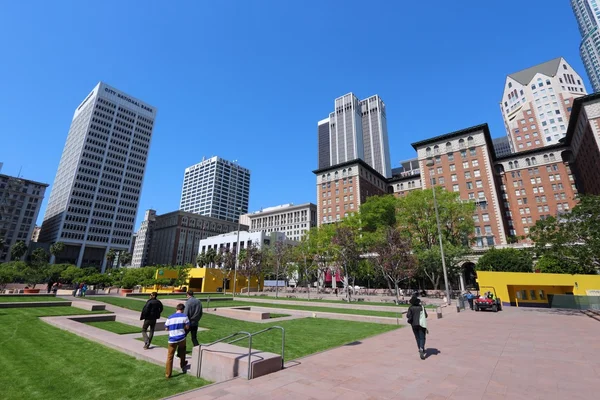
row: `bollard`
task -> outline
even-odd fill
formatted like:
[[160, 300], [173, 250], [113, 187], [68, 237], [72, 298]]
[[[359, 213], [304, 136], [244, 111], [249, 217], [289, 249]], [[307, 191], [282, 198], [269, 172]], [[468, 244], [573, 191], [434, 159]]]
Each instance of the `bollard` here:
[[443, 317], [442, 312], [442, 308], [438, 306], [436, 309], [437, 317], [437, 319], [441, 319]]

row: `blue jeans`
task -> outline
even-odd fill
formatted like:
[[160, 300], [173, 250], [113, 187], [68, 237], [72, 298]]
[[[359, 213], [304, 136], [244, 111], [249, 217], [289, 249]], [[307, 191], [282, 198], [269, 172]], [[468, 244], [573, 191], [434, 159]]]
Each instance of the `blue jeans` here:
[[412, 326], [413, 331], [419, 350], [420, 351], [425, 349], [426, 335], [426, 328], [424, 328], [420, 326]]

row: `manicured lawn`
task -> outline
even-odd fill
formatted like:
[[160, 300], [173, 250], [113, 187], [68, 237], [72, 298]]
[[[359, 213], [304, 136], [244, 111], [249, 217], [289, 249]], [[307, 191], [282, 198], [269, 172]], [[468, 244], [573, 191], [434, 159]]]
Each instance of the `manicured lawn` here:
[[[239, 331], [257, 332], [270, 326], [280, 326], [285, 329], [286, 337], [286, 350], [285, 359], [290, 360], [356, 341], [399, 328], [397, 325], [389, 325], [317, 318], [307, 318], [263, 324], [241, 321], [205, 313], [200, 323], [200, 327], [209, 330], [198, 332], [199, 341], [203, 343], [209, 343]], [[280, 339], [281, 335], [277, 329], [253, 338], [253, 348], [275, 353], [280, 353], [281, 345]], [[144, 303], [139, 300], [107, 297], [100, 300], [111, 304], [134, 310], [141, 311]], [[167, 335], [153, 338], [153, 344], [166, 347], [168, 339]], [[164, 307], [164, 316], [175, 312], [173, 307]], [[236, 344], [242, 346], [248, 346], [247, 340], [242, 340]], [[188, 336], [187, 350], [191, 353], [192, 345]]]
[[[242, 298], [259, 299], [277, 300], [292, 301], [308, 301], [312, 303], [327, 303], [344, 304], [348, 304], [348, 302], [343, 300], [331, 300], [319, 299], [312, 296], [310, 300], [306, 298], [306, 294], [294, 294], [295, 298], [287, 298], [285, 294], [280, 294], [280, 297], [262, 295], [260, 296], [252, 296], [238, 295]], [[395, 304], [391, 302], [385, 302], [365, 301], [357, 302], [353, 301], [349, 304], [360, 306], [360, 305], [383, 306], [395, 306]], [[367, 298], [359, 295], [353, 295], [353, 299], [360, 298]], [[400, 308], [406, 308], [410, 305], [406, 304], [397, 306]], [[435, 305], [426, 305], [425, 308], [435, 308]], [[426, 297], [421, 299], [426, 302], [427, 298]]]
[[51, 296], [30, 296], [25, 295], [21, 296], [0, 296], [0, 303], [17, 302], [38, 302], [59, 301], [68, 301], [68, 300]]
[[38, 308], [0, 309], [0, 382], [0, 397], [4, 400], [43, 399], [158, 399], [200, 386], [207, 382], [185, 375], [176, 375], [170, 380], [164, 379], [164, 367], [144, 362], [52, 326], [38, 319], [41, 316], [80, 315], [90, 313], [83, 310], [69, 307], [45, 307]]
[[[211, 298], [222, 297], [232, 297], [231, 294], [215, 293], [195, 293], [194, 296], [200, 298], [206, 297], [210, 296]], [[158, 298], [164, 297], [165, 298], [185, 298], [185, 293], [158, 293]], [[130, 297], [143, 298], [147, 299], [151, 293], [134, 293], [136, 294], [131, 294], [126, 297]]]
[[86, 322], [85, 324], [109, 331], [118, 334], [123, 334], [140, 333], [141, 329], [138, 327], [116, 321], [99, 321], [95, 322]]
[[270, 313], [270, 317], [271, 319], [276, 318], [288, 317], [291, 315], [287, 314], [282, 314]]

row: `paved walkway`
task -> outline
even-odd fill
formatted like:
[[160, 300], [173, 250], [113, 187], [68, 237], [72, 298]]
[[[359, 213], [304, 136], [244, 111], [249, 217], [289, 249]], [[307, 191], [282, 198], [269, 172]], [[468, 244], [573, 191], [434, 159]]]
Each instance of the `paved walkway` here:
[[178, 400], [279, 399], [361, 399], [483, 399], [487, 400], [578, 399], [598, 398], [600, 385], [600, 322], [576, 312], [553, 310], [538, 310], [509, 308], [499, 313], [466, 311], [459, 314], [449, 314], [441, 320], [432, 320], [427, 344], [429, 355], [425, 362], [419, 359], [412, 331], [406, 328], [301, 359], [298, 363], [290, 362], [285, 370], [249, 381], [238, 379], [213, 385], [173, 397]]

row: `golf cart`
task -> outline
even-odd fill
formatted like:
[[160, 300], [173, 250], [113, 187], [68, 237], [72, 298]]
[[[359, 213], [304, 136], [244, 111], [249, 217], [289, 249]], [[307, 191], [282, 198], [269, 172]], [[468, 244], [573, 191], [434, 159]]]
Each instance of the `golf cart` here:
[[[502, 304], [500, 300], [496, 295], [495, 287], [487, 286], [488, 287], [480, 287], [480, 293], [483, 292], [483, 295], [480, 295], [478, 298], [474, 299], [474, 311], [487, 310], [492, 310], [493, 312], [502, 311]], [[484, 288], [492, 289], [490, 290], [485, 290]]]

